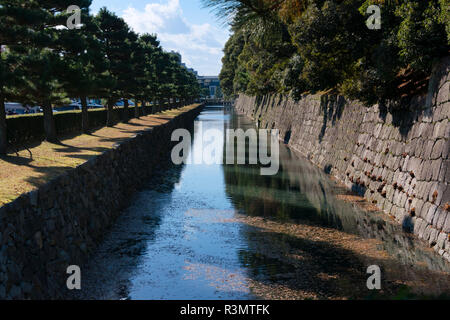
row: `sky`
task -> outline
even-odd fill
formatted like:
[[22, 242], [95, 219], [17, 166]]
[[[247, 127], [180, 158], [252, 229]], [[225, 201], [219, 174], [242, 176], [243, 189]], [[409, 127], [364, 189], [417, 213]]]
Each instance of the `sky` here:
[[111, 11], [122, 17], [135, 32], [142, 33], [156, 33], [161, 42], [162, 47], [167, 51], [173, 50], [179, 52], [182, 56], [183, 61], [187, 66], [195, 69], [201, 75], [217, 76], [221, 68], [221, 60], [223, 56], [223, 48], [229, 36], [229, 29], [208, 8], [204, 8], [200, 0], [93, 0], [91, 7], [91, 13], [96, 14], [101, 7], [105, 6]]

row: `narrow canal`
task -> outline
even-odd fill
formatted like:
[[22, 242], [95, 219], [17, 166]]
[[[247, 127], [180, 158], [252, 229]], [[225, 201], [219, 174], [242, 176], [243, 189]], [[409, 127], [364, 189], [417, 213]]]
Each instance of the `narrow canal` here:
[[[280, 170], [276, 176], [261, 176], [259, 168], [254, 165], [206, 165], [190, 164], [165, 168], [149, 181], [146, 188], [134, 197], [103, 244], [87, 265], [82, 268], [82, 290], [77, 293], [77, 298], [92, 299], [292, 299], [337, 299], [402, 298], [419, 296], [450, 297], [450, 265], [412, 236], [406, 233], [385, 215], [372, 210], [364, 210], [354, 202], [348, 202], [349, 194], [322, 171], [296, 155], [280, 142]], [[227, 128], [252, 128], [253, 124], [246, 118], [218, 106], [205, 108], [194, 124], [191, 153], [195, 155], [203, 152], [199, 130], [216, 129], [224, 134]], [[367, 268], [374, 264], [381, 268], [381, 290], [370, 291], [367, 287]]]

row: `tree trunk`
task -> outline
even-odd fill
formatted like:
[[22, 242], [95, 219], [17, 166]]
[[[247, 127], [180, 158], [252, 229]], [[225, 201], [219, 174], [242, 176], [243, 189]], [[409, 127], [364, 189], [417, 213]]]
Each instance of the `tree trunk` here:
[[113, 113], [113, 102], [112, 100], [108, 100], [107, 105], [107, 121], [106, 126], [110, 127], [114, 126]]
[[135, 104], [135, 118], [139, 119], [140, 117], [140, 108], [138, 106], [138, 101], [136, 98], [134, 102]]
[[0, 97], [0, 156], [6, 155], [7, 153], [7, 143], [8, 145], [7, 136], [6, 120], [5, 99], [2, 97]]
[[51, 104], [52, 103], [48, 101], [44, 103], [43, 108], [44, 128], [45, 132], [46, 140], [53, 143], [58, 141], [56, 131], [55, 123], [53, 115], [53, 110]]
[[[144, 100], [142, 100], [140, 101], [141, 105], [141, 116], [145, 116], [147, 115], [147, 111], [146, 109]], [[138, 100], [137, 102], [139, 102]]]
[[82, 132], [88, 135], [89, 131], [88, 110], [87, 102], [87, 98], [85, 97], [80, 97], [82, 108]]
[[147, 110], [146, 103], [143, 99], [141, 102], [142, 110], [142, 114], [145, 116], [149, 115], [148, 114]]
[[123, 122], [126, 123], [128, 122], [129, 118], [129, 113], [128, 115], [129, 107], [129, 103], [128, 99], [124, 99], [123, 102], [124, 100], [123, 118]]

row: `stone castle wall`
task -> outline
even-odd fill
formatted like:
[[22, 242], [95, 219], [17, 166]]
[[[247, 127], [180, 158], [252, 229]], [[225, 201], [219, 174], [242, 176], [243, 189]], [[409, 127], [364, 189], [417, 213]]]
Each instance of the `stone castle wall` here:
[[54, 299], [63, 298], [66, 289], [67, 267], [71, 265], [81, 265], [96, 248], [112, 225], [131, 196], [153, 173], [160, 168], [162, 163], [170, 161], [171, 135], [174, 129], [189, 126], [201, 110], [200, 106], [178, 116], [167, 123], [144, 131], [74, 169], [70, 170], [33, 192], [23, 195], [15, 201], [0, 208], [0, 299]]
[[431, 245], [437, 252], [450, 261], [450, 161], [449, 157], [450, 117], [450, 57], [444, 59], [434, 68], [427, 95], [414, 97], [407, 109], [390, 110], [378, 105], [367, 107], [356, 101], [348, 101], [339, 96], [321, 95], [305, 95], [298, 102], [282, 95], [275, 95], [260, 97], [252, 97], [241, 95], [236, 102], [236, 109], [254, 119], [261, 128], [279, 129], [281, 138], [291, 147], [334, 176], [354, 191], [364, 195], [367, 200], [395, 218], [406, 230], [414, 233]]

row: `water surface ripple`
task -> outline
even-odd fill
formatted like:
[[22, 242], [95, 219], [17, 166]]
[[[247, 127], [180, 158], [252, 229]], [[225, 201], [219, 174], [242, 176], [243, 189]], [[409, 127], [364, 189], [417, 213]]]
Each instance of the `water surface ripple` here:
[[[348, 192], [331, 180], [325, 173], [280, 144], [280, 172], [275, 176], [260, 176], [258, 166], [240, 165], [172, 165], [160, 172], [151, 179], [144, 190], [135, 195], [113, 229], [87, 265], [82, 268], [82, 290], [75, 295], [78, 299], [187, 299], [328, 299], [401, 298], [427, 295], [448, 297], [450, 285], [450, 265], [412, 236], [404, 232], [384, 214], [362, 210], [359, 206], [339, 199]], [[203, 131], [212, 128], [225, 132], [228, 128], [252, 128], [253, 124], [247, 119], [221, 107], [206, 107], [195, 122], [191, 152], [195, 155], [203, 151], [198, 133], [201, 124]], [[376, 264], [382, 268], [382, 290], [377, 292], [369, 291], [366, 286], [366, 267]]]

